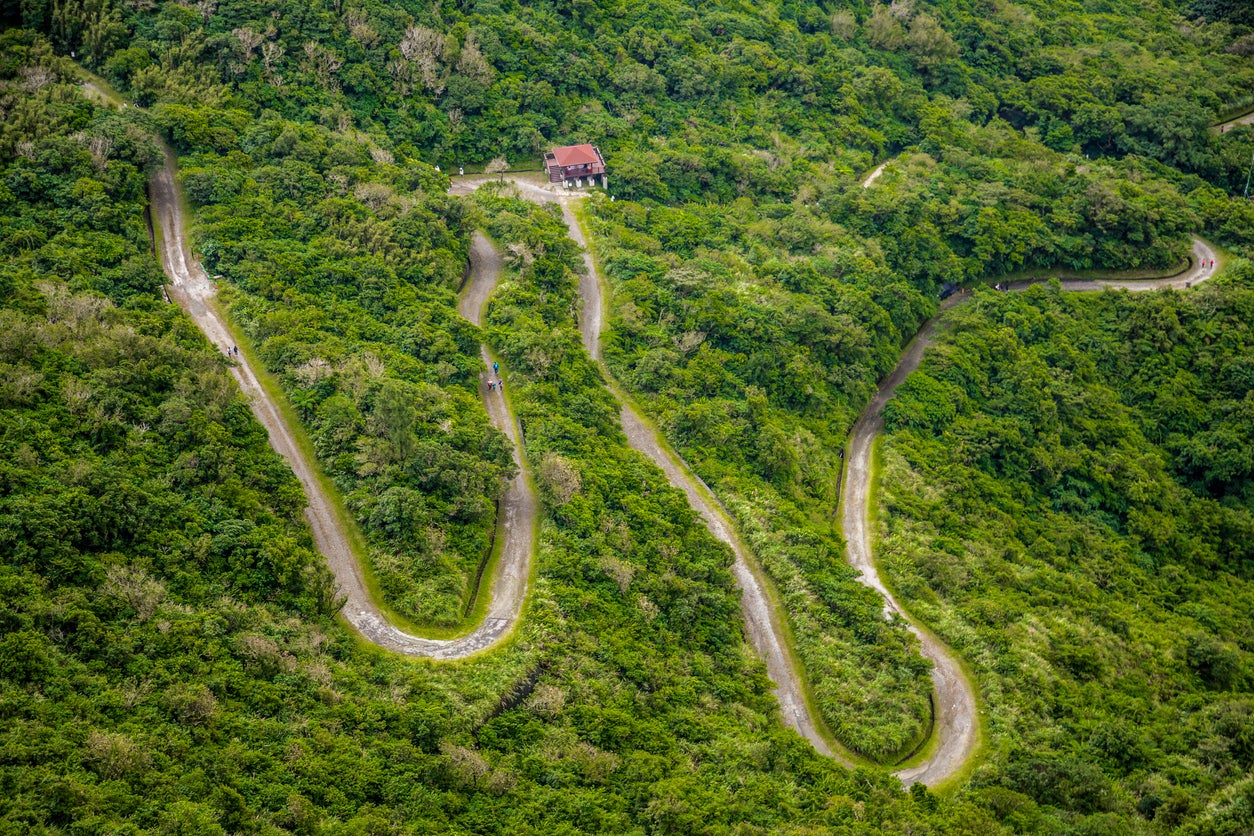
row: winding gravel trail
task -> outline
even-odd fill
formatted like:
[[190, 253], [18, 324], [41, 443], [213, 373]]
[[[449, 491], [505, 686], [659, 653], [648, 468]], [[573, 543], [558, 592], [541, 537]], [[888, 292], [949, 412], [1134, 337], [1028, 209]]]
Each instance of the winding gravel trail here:
[[[489, 648], [506, 638], [519, 617], [526, 595], [535, 544], [537, 501], [526, 477], [515, 420], [501, 394], [486, 392], [486, 375], [491, 363], [486, 348], [480, 348], [486, 364], [480, 385], [491, 422], [512, 440], [518, 474], [511, 480], [499, 504], [496, 538], [501, 551], [490, 585], [490, 602], [484, 621], [467, 635], [447, 640], [428, 639], [405, 632], [388, 621], [370, 595], [361, 568], [352, 551], [346, 527], [315, 473], [314, 464], [306, 459], [282, 413], [261, 385], [246, 355], [233, 357], [232, 373], [259, 421], [268, 429], [271, 445], [285, 458], [302, 485], [309, 503], [305, 513], [317, 548], [328, 561], [345, 602], [342, 614], [366, 639], [386, 649], [407, 655], [445, 660], [460, 659]], [[224, 350], [235, 342], [223, 316], [212, 301], [217, 288], [191, 256], [186, 237], [181, 190], [178, 184], [176, 160], [169, 149], [163, 147], [166, 165], [151, 178], [150, 189], [154, 222], [159, 229], [160, 259], [170, 281], [169, 295], [179, 303], [214, 345]], [[500, 259], [485, 238], [477, 236], [471, 249], [471, 276], [458, 306], [465, 317], [477, 325], [483, 306], [500, 276]]]
[[[974, 690], [955, 654], [931, 632], [917, 624], [900, 605], [880, 577], [875, 562], [867, 514], [871, 497], [871, 455], [875, 438], [883, 427], [882, 410], [900, 383], [916, 369], [939, 321], [940, 313], [922, 327], [852, 430], [842, 487], [843, 522], [849, 562], [862, 573], [860, 580], [884, 596], [884, 612], [904, 618], [920, 641], [922, 655], [933, 663], [934, 728], [930, 751], [922, 761], [895, 773], [907, 786], [917, 782], [934, 787], [956, 774], [972, 757], [979, 737], [978, 705]], [[734, 550], [733, 571], [742, 594], [742, 607], [749, 639], [766, 663], [785, 722], [812, 743], [818, 751], [851, 763], [844, 753], [835, 752], [804, 698], [801, 670], [786, 644], [779, 615], [767, 594], [767, 585], [725, 511], [710, 491], [630, 402], [606, 368], [609, 388], [620, 402], [620, 421], [630, 444], [661, 467], [671, 484], [684, 492], [711, 532]], [[571, 203], [584, 198], [535, 177], [515, 175], [509, 178], [521, 195], [533, 201], [559, 203], [572, 238], [583, 247], [586, 270], [580, 281], [581, 308], [580, 327], [583, 344], [594, 359], [600, 358], [599, 341], [605, 318], [603, 286], [580, 226], [571, 209]], [[1133, 291], [1187, 287], [1208, 279], [1215, 271], [1206, 265], [1216, 253], [1202, 240], [1194, 237], [1191, 267], [1178, 275], [1157, 279], [1064, 279], [1061, 286], [1068, 291], [1088, 291], [1111, 287]], [[457, 178], [450, 192], [467, 195], [491, 177]], [[886, 162], [873, 171], [862, 184], [866, 188], [883, 172]], [[1015, 291], [1044, 280], [1016, 282], [1010, 286]], [[942, 312], [966, 299], [955, 295], [942, 308]]]
[[[951, 296], [938, 314], [926, 323], [907, 347], [894, 371], [883, 382], [851, 432], [842, 489], [843, 528], [846, 539], [848, 561], [861, 572], [860, 580], [885, 596], [885, 614], [897, 614], [906, 620], [920, 641], [922, 655], [933, 662], [934, 748], [925, 761], [896, 773], [907, 784], [935, 785], [948, 779], [964, 766], [978, 742], [978, 705], [972, 683], [965, 675], [955, 653], [931, 632], [919, 626], [896, 600], [879, 575], [873, 552], [874, 535], [869, 526], [869, 509], [872, 496], [871, 463], [874, 441], [883, 428], [882, 410], [897, 388], [918, 366], [944, 312], [971, 297]], [[1213, 249], [1200, 238], [1194, 237], [1190, 267], [1179, 274], [1158, 279], [1062, 279], [1063, 290], [1083, 292], [1112, 288], [1137, 292], [1169, 288], [1183, 289], [1211, 278], [1217, 269], [1205, 265], [1216, 258]], [[1010, 290], [1020, 290], [1048, 279], [1011, 283]]]
[[[408, 655], [450, 660], [463, 658], [486, 649], [506, 638], [522, 613], [535, 549], [537, 502], [528, 480], [516, 420], [501, 393], [481, 391], [491, 422], [511, 439], [517, 471], [500, 502], [497, 536], [502, 548], [490, 586], [491, 601], [484, 622], [466, 636], [445, 640], [427, 639], [404, 632], [388, 622], [372, 599], [343, 524], [279, 410], [260, 383], [246, 356], [239, 356], [231, 370], [258, 420], [268, 429], [272, 446], [287, 460], [310, 500], [306, 513], [317, 549], [325, 556], [345, 599], [343, 615], [364, 637], [383, 648]], [[977, 740], [978, 722], [975, 695], [953, 652], [931, 633], [914, 624], [884, 584], [876, 569], [867, 517], [870, 499], [870, 461], [874, 440], [883, 427], [882, 410], [898, 386], [918, 365], [943, 312], [923, 326], [853, 429], [841, 494], [849, 562], [862, 572], [862, 581], [885, 596], [885, 613], [900, 613], [920, 639], [923, 655], [933, 661], [936, 748], [924, 762], [896, 773], [906, 783], [941, 783], [965, 764]], [[784, 720], [822, 753], [849, 763], [848, 757], [832, 749], [805, 700], [800, 669], [787, 646], [778, 613], [767, 595], [768, 583], [736, 533], [726, 511], [703, 482], [636, 409], [605, 368], [609, 389], [621, 403], [620, 418], [629, 443], [660, 467], [672, 485], [683, 491], [710, 531], [734, 551], [733, 573], [740, 589], [747, 636], [767, 665]], [[213, 300], [217, 288], [189, 253], [175, 158], [164, 145], [165, 165], [150, 181], [153, 220], [160, 231], [160, 260], [170, 280], [169, 292], [216, 347], [224, 349], [234, 341]], [[600, 361], [600, 336], [605, 326], [603, 286], [581, 227], [570, 206], [584, 196], [550, 186], [539, 177], [510, 176], [510, 180], [528, 200], [559, 203], [571, 237], [583, 249], [585, 269], [580, 278], [580, 329], [583, 345], [593, 359]], [[501, 256], [481, 233], [476, 233], [471, 246], [471, 274], [459, 300], [458, 313], [476, 325], [500, 275]], [[1187, 287], [1210, 278], [1215, 270], [1201, 266], [1216, 256], [1204, 241], [1194, 238], [1192, 269], [1165, 279], [1062, 280], [1063, 289], [1078, 291], [1121, 288], [1132, 291]], [[466, 195], [492, 177], [456, 178], [449, 192]], [[485, 390], [491, 362], [486, 346], [480, 346], [486, 370], [481, 374], [481, 390]], [[869, 188], [887, 164], [876, 167], [861, 185]], [[105, 98], [114, 99], [90, 81], [84, 86]], [[1015, 291], [1036, 282], [1027, 281], [1011, 285]], [[1254, 113], [1230, 123], [1254, 121]]]
[[[740, 591], [746, 632], [752, 645], [766, 664], [785, 723], [806, 738], [816, 750], [852, 766], [853, 760], [843, 751], [835, 751], [805, 699], [801, 669], [789, 649], [777, 609], [772, 604], [767, 580], [738, 536], [728, 514], [709, 489], [636, 408], [602, 362], [608, 389], [620, 403], [620, 423], [631, 447], [649, 458], [663, 471], [671, 485], [681, 490], [712, 534], [733, 549], [733, 574]], [[571, 238], [582, 247], [585, 269], [579, 283], [581, 302], [579, 325], [583, 345], [593, 359], [600, 361], [600, 336], [605, 326], [603, 284], [584, 234], [571, 206], [586, 196], [549, 183], [539, 175], [510, 175], [505, 178], [517, 188], [520, 196], [537, 203], [559, 203]], [[465, 195], [495, 178], [489, 176], [455, 177], [449, 193]]]

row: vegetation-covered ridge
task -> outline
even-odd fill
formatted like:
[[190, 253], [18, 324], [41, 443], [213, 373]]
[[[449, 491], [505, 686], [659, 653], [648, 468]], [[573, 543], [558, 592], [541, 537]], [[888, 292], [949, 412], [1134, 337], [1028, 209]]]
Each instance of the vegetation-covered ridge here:
[[[473, 362], [473, 335], [447, 322], [447, 294], [464, 257], [468, 227], [436, 194], [443, 180], [426, 164], [537, 157], [551, 140], [592, 139], [606, 148], [618, 196], [642, 200], [669, 229], [652, 243], [685, 260], [696, 245], [744, 256], [759, 283], [815, 296], [828, 278], [862, 287], [877, 298], [864, 312], [826, 301], [832, 314], [857, 316], [856, 327], [829, 328], [817, 364], [783, 347], [734, 377], [766, 393], [776, 427], [772, 452], [749, 466], [769, 480], [792, 482], [790, 461], [812, 462], [805, 480], [835, 469], [834, 444], [891, 362], [899, 342], [929, 313], [927, 299], [940, 284], [1033, 265], [1122, 266], [1176, 262], [1185, 253], [1185, 231], [1204, 226], [1239, 242], [1251, 227], [1246, 204], [1228, 202], [1250, 148], [1244, 130], [1220, 137], [1192, 130], [1197, 117], [1236, 99], [1250, 71], [1238, 23], [1194, 23], [1184, 32], [1166, 2], [1096, 17], [1036, 4], [937, 3], [819, 13], [818, 8], [784, 2], [747, 9], [724, 2], [694, 11], [673, 0], [616, 9], [603, 2], [572, 8], [505, 2], [469, 9], [446, 4], [414, 9], [373, 2], [259, 8], [232, 0], [199, 6], [67, 7], [56, 15], [10, 9], [103, 72], [145, 106], [187, 161], [186, 184], [200, 218], [199, 243], [207, 267], [246, 292], [236, 309], [311, 428], [324, 466], [345, 493], [369, 541], [373, 571], [389, 607], [418, 623], [452, 628], [465, 608], [488, 541], [504, 446], [483, 441], [466, 371]], [[338, 367], [349, 356], [383, 362], [391, 382], [438, 387], [437, 405], [418, 417], [422, 475], [378, 442], [377, 400], [420, 396], [418, 391], [373, 392], [370, 367]], [[851, 174], [883, 153], [906, 153], [874, 190], [854, 194]], [[836, 433], [794, 421], [797, 397], [835, 416]], [[418, 274], [442, 277], [412, 300], [384, 290], [396, 274], [406, 295]], [[319, 316], [357, 323], [356, 304], [368, 312], [370, 327], [325, 327]], [[415, 316], [424, 334], [413, 350], [399, 333]], [[1064, 104], [1091, 77], [1097, 78], [1073, 113]], [[326, 290], [337, 300], [316, 315], [313, 303]], [[434, 429], [453, 415], [452, 445]], [[731, 334], [712, 334], [711, 345], [736, 347]], [[1121, 70], [1154, 83], [1114, 83]], [[843, 380], [822, 381], [832, 358]], [[750, 393], [734, 382], [742, 415]], [[735, 216], [728, 229], [714, 215]]]
[[[0, 77], [0, 309], [21, 320], [22, 350], [6, 348], [1, 430], [31, 427], [0, 460], [0, 567], [12, 582], [0, 631], [0, 813], [17, 832], [128, 829], [173, 832], [630, 832], [1239, 833], [1251, 827], [1242, 578], [1210, 550], [1250, 540], [1235, 521], [1244, 500], [1212, 495], [1223, 511], [1177, 498], [1238, 469], [1248, 426], [1233, 361], [1146, 383], [1128, 410], [1162, 406], [1136, 437], [1105, 421], [1118, 404], [1068, 368], [1028, 381], [1083, 431], [1040, 439], [1018, 422], [974, 420], [955, 449], [1024, 467], [992, 472], [974, 495], [1014, 509], [1014, 519], [962, 529], [954, 586], [985, 552], [1006, 558], [987, 574], [1011, 592], [921, 610], [922, 586], [904, 600], [973, 662], [993, 716], [987, 762], [943, 800], [920, 787], [904, 797], [883, 772], [839, 770], [781, 728], [762, 670], [739, 633], [729, 556], [614, 431], [613, 407], [575, 348], [573, 275], [556, 220], [540, 210], [446, 201], [440, 172], [502, 156], [527, 165], [551, 144], [591, 140], [606, 152], [614, 201], [592, 199], [589, 225], [616, 299], [608, 365], [730, 510], [809, 633], [807, 663], [848, 671], [821, 711], [867, 752], [888, 753], [915, 730], [928, 673], [900, 625], [883, 625], [874, 594], [854, 588], [830, 514], [845, 433], [947, 282], [974, 284], [1028, 269], [1152, 269], [1180, 261], [1193, 231], [1249, 256], [1254, 204], [1240, 199], [1254, 146], [1250, 127], [1210, 134], [1208, 124], [1245, 107], [1254, 72], [1247, 5], [1233, 0], [923, 0], [830, 7], [799, 1], [379, 2], [5, 2], [1, 12]], [[51, 301], [63, 286], [75, 309], [96, 307], [116, 338], [139, 332], [159, 274], [143, 246], [144, 135], [159, 129], [184, 159], [201, 252], [310, 428], [323, 465], [350, 500], [386, 598], [416, 622], [453, 624], [491, 531], [492, 488], [508, 468], [508, 445], [486, 433], [473, 378], [480, 334], [453, 314], [453, 295], [480, 210], [499, 218], [499, 240], [523, 244], [488, 338], [505, 356], [546, 505], [532, 610], [511, 647], [465, 667], [376, 657], [326, 615], [323, 581], [280, 462], [254, 504], [232, 467], [267, 454], [246, 408], [217, 431], [213, 399], [185, 379], [228, 380], [187, 322], [162, 305], [177, 351], [153, 378], [109, 388], [115, 370], [78, 363], [76, 340], [40, 336], [76, 321]], [[77, 461], [42, 469], [21, 447], [113, 455], [107, 484], [152, 485], [135, 495], [152, 540], [179, 553], [169, 564], [126, 541], [128, 496], [102, 491]], [[185, 402], [209, 446], [178, 447], [154, 412], [86, 439], [57, 409], [107, 425], [122, 393], [139, 403]], [[144, 107], [106, 115], [84, 102], [54, 54], [76, 54]], [[384, 434], [383, 388], [422, 407], [412, 435], [421, 456], [397, 461]], [[1103, 323], [1131, 343], [1175, 333], [1150, 302], [1132, 300]], [[139, 567], [138, 589], [158, 591], [156, 609], [132, 610], [104, 586], [113, 562]], [[1168, 480], [1124, 484], [1147, 451], [1164, 450]], [[106, 446], [122, 432], [158, 449], [148, 461]], [[953, 508], [950, 468], [917, 484]], [[1081, 532], [1053, 515], [1091, 515], [1115, 534]], [[1004, 388], [972, 373], [969, 409]], [[1143, 622], [1148, 611], [1187, 636], [1185, 647]], [[39, 540], [44, 518], [88, 533]], [[1222, 332], [1190, 344], [1198, 356], [1219, 356]], [[855, 180], [886, 158], [896, 160], [868, 190]], [[1033, 481], [1055, 472], [1078, 476], [1043, 494]], [[1027, 325], [976, 323], [989, 341]], [[1141, 333], [1118, 330], [1141, 310], [1156, 314]], [[907, 708], [863, 723], [862, 705]], [[297, 545], [277, 555], [260, 548], [281, 533]], [[1091, 389], [1096, 418], [1076, 418]]]

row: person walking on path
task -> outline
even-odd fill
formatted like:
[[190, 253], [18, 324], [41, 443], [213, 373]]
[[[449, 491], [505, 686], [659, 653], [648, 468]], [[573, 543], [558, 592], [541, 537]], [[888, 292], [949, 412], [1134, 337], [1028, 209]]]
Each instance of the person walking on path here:
[[499, 377], [499, 363], [494, 361], [492, 365], [494, 374], [497, 374]]

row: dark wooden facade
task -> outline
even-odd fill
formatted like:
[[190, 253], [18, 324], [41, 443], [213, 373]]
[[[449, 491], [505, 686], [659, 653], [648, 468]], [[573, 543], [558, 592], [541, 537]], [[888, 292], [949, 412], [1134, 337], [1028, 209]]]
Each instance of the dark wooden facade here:
[[598, 147], [587, 144], [556, 148], [545, 155], [544, 164], [551, 183], [564, 182], [567, 186], [584, 185], [585, 181], [589, 185], [599, 180], [602, 187], [606, 185], [606, 165]]

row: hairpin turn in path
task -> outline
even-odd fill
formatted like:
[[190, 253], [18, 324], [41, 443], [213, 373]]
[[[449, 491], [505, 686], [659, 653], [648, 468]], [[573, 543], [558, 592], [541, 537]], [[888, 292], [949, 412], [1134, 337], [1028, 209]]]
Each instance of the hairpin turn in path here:
[[[882, 425], [882, 410], [899, 384], [917, 367], [944, 310], [964, 301], [956, 295], [918, 332], [851, 432], [841, 503], [848, 561], [861, 572], [861, 581], [884, 595], [886, 615], [894, 613], [905, 619], [921, 642], [921, 653], [933, 663], [933, 740], [922, 761], [895, 772], [907, 785], [917, 783], [933, 786], [945, 782], [968, 764], [978, 746], [980, 722], [974, 687], [954, 652], [904, 611], [881, 579], [873, 557], [872, 536], [867, 522], [871, 491], [871, 450]], [[818, 751], [849, 763], [848, 754], [835, 751], [806, 700], [801, 670], [784, 638], [780, 614], [771, 603], [764, 580], [722, 506], [679, 455], [670, 449], [625, 395], [606, 369], [610, 389], [619, 400], [621, 424], [630, 444], [658, 464], [673, 485], [683, 491], [712, 533], [734, 550], [733, 572], [741, 589], [747, 635], [768, 666], [785, 723], [809, 740]], [[580, 329], [584, 347], [595, 361], [600, 359], [599, 339], [606, 320], [601, 278], [570, 204], [583, 198], [524, 175], [508, 178], [524, 197], [535, 202], [560, 204], [571, 238], [584, 249], [585, 270], [580, 279], [581, 312]], [[1204, 241], [1195, 237], [1190, 268], [1162, 279], [1063, 279], [1062, 288], [1072, 291], [1098, 290], [1106, 287], [1140, 291], [1169, 287], [1184, 288], [1212, 277], [1215, 253]], [[450, 192], [467, 195], [491, 177], [466, 177], [455, 180]], [[881, 164], [861, 185], [870, 186], [888, 163]], [[1013, 282], [1008, 289], [1020, 290], [1035, 282]]]
[[[262, 386], [246, 353], [236, 356], [231, 370], [259, 422], [267, 429], [272, 447], [286, 459], [302, 486], [309, 503], [306, 514], [317, 549], [327, 560], [345, 602], [341, 612], [349, 624], [375, 645], [405, 655], [445, 660], [461, 659], [497, 645], [508, 637], [521, 616], [535, 559], [538, 502], [529, 481], [526, 459], [521, 454], [517, 422], [503, 394], [487, 391], [486, 375], [491, 369], [491, 358], [485, 346], [480, 346], [486, 369], [481, 375], [480, 388], [491, 423], [510, 438], [517, 472], [499, 502], [496, 539], [500, 551], [488, 588], [478, 593], [491, 595], [484, 620], [467, 634], [451, 639], [428, 639], [402, 630], [387, 619], [368, 590], [359, 556], [354, 554], [343, 511], [318, 478], [316, 464], [303, 453], [295, 433], [269, 392]], [[174, 155], [164, 145], [165, 165], [151, 178], [150, 189], [154, 224], [158, 229], [159, 256], [170, 283], [169, 293], [215, 346], [229, 346], [238, 343], [214, 302], [215, 285], [190, 254], [183, 216], [183, 200]], [[459, 313], [478, 326], [484, 304], [496, 285], [502, 262], [487, 240], [477, 235], [471, 246], [471, 274], [459, 301]]]
[[[971, 297], [951, 296], [944, 308], [923, 326], [905, 350], [895, 370], [880, 384], [878, 391], [852, 430], [846, 458], [846, 473], [842, 483], [843, 526], [849, 563], [862, 572], [860, 580], [885, 597], [885, 613], [895, 613], [906, 619], [920, 641], [923, 656], [933, 662], [933, 697], [936, 744], [925, 761], [897, 773], [904, 782], [936, 785], [957, 773], [971, 756], [978, 741], [979, 725], [978, 704], [972, 683], [965, 674], [956, 654], [931, 632], [919, 626], [898, 603], [879, 575], [873, 552], [874, 536], [868, 521], [872, 493], [871, 462], [874, 443], [883, 427], [882, 411], [900, 383], [917, 368], [944, 312]], [[1060, 284], [1067, 291], [1090, 291], [1108, 288], [1141, 291], [1168, 288], [1183, 289], [1213, 277], [1216, 268], [1204, 266], [1215, 261], [1215, 254], [1207, 243], [1195, 237], [1190, 267], [1178, 274], [1160, 279], [1064, 279]], [[1010, 282], [1010, 291], [1024, 290], [1036, 281]]]

